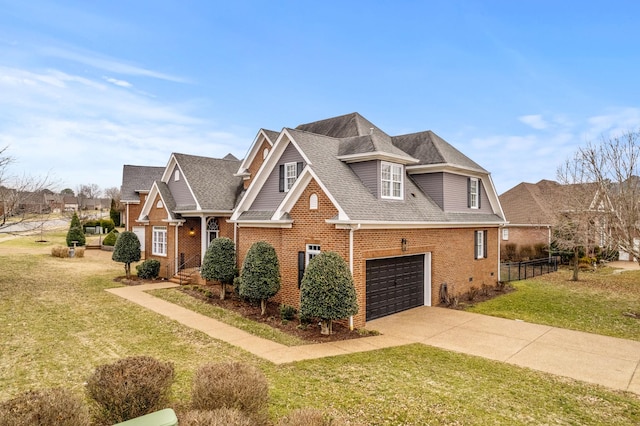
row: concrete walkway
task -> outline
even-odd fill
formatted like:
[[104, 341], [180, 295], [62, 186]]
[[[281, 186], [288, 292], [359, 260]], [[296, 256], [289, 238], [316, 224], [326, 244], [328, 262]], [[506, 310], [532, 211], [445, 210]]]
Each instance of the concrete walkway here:
[[640, 394], [640, 342], [609, 337], [510, 320], [437, 307], [421, 307], [368, 322], [368, 329], [380, 331], [381, 335], [336, 342], [289, 347], [258, 337], [205, 316], [149, 295], [146, 290], [176, 287], [174, 283], [162, 283], [107, 289], [112, 293], [215, 338], [241, 348], [257, 356], [277, 364], [373, 350], [414, 343], [419, 343], [508, 363], [600, 385], [619, 390], [624, 390]]

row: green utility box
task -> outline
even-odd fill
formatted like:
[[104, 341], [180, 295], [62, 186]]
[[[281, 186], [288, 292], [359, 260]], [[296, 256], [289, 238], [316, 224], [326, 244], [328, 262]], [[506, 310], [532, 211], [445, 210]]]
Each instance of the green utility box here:
[[173, 409], [168, 408], [126, 421], [113, 426], [178, 426], [178, 421], [176, 415]]

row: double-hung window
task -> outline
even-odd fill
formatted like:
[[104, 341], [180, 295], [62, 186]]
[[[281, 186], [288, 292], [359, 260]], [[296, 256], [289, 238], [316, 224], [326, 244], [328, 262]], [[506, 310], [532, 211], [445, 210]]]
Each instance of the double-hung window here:
[[479, 179], [475, 178], [468, 178], [468, 207], [474, 209], [480, 209], [480, 183]]
[[402, 199], [403, 189], [403, 169], [401, 165], [385, 162], [381, 162], [381, 197], [389, 199]]
[[167, 226], [153, 226], [152, 243], [152, 255], [167, 256]]
[[279, 192], [288, 192], [293, 186], [297, 178], [300, 174], [302, 172], [303, 164], [302, 162], [291, 162], [280, 165], [279, 174]]
[[482, 231], [474, 231], [474, 258], [477, 259], [487, 258], [487, 231], [486, 230]]

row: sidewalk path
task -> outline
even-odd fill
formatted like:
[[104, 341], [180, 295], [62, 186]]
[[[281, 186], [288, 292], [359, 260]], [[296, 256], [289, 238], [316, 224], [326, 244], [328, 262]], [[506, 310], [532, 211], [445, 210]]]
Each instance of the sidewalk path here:
[[161, 283], [108, 289], [107, 291], [218, 339], [239, 347], [255, 355], [277, 364], [373, 350], [414, 343], [419, 343], [517, 365], [608, 387], [640, 394], [640, 342], [585, 333], [437, 307], [420, 307], [368, 322], [368, 328], [379, 331], [382, 335], [336, 342], [289, 347], [253, 335], [213, 319], [150, 295], [146, 290], [176, 287], [174, 283]]

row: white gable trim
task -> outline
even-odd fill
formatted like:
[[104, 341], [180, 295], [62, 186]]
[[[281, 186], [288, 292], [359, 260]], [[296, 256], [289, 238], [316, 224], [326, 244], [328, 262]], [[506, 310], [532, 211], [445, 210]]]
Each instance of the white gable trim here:
[[238, 170], [235, 176], [240, 176], [244, 177], [249, 175], [248, 170], [250, 166], [256, 157], [259, 153], [259, 149], [264, 140], [268, 143], [271, 148], [274, 144], [270, 139], [264, 130], [265, 129], [260, 129], [248, 151], [247, 154], [240, 165]]
[[180, 172], [180, 178], [184, 180], [191, 196], [195, 202], [196, 206], [196, 210], [202, 210], [201, 206], [190, 185], [186, 175], [177, 160], [174, 152], [172, 154], [161, 179], [162, 182], [169, 183], [170, 179], [173, 179], [173, 175], [172, 171], [175, 165], [177, 166]]
[[182, 220], [175, 220], [171, 218], [171, 214], [167, 208], [167, 204], [159, 190], [156, 182], [154, 182], [141, 211], [140, 215], [137, 220], [139, 222], [148, 222], [148, 217], [151, 209], [155, 208], [155, 202], [156, 196], [159, 196], [163, 204], [163, 208], [166, 213], [166, 218], [162, 221], [175, 222], [185, 222]]
[[352, 163], [376, 160], [386, 161], [405, 165], [413, 163], [414, 164], [420, 161], [410, 156], [406, 156], [396, 154], [379, 151], [374, 152], [362, 153], [338, 156], [338, 159], [347, 163]]
[[287, 129], [283, 129], [273, 146], [269, 154], [257, 172], [255, 177], [251, 182], [244, 195], [237, 206], [231, 219], [233, 221], [237, 220], [239, 216], [251, 206], [257, 197], [265, 183], [289, 144], [293, 145], [301, 156], [304, 162], [308, 166], [312, 165], [308, 158], [291, 136]]
[[446, 163], [444, 164], [420, 165], [406, 166], [406, 169], [409, 174], [434, 173], [437, 172], [447, 172], [459, 174], [463, 174], [467, 175], [472, 174], [478, 175], [478, 176], [487, 174], [487, 171], [483, 170], [484, 169], [470, 168], [450, 163]]
[[334, 206], [338, 211], [338, 220], [349, 220], [348, 216], [318, 177], [314, 171], [309, 166], [305, 166], [301, 174], [297, 179], [293, 186], [289, 191], [273, 215], [272, 219], [276, 220], [282, 217], [284, 213], [288, 213], [298, 201], [306, 188], [313, 178], [318, 184], [324, 193], [330, 200]]

